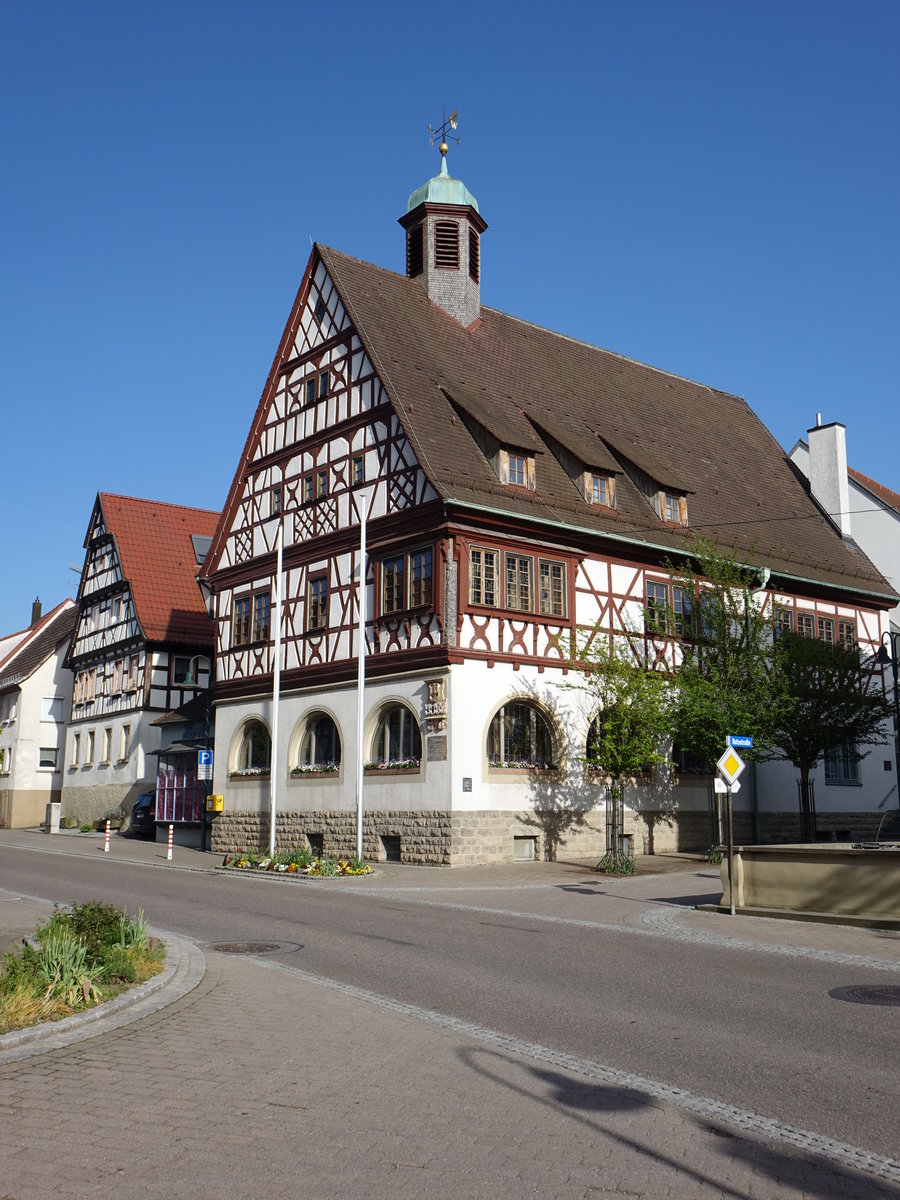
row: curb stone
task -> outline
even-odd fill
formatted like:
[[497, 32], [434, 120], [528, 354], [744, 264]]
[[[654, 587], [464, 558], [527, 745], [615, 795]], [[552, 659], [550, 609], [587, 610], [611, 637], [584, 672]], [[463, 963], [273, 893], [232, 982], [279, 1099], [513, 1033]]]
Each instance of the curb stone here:
[[165, 943], [167, 965], [163, 972], [110, 1000], [83, 1013], [75, 1014], [56, 1022], [45, 1022], [22, 1030], [0, 1035], [0, 1065], [64, 1047], [130, 1024], [171, 1004], [194, 989], [202, 981], [207, 961], [200, 947], [193, 942], [152, 928], [151, 933]]

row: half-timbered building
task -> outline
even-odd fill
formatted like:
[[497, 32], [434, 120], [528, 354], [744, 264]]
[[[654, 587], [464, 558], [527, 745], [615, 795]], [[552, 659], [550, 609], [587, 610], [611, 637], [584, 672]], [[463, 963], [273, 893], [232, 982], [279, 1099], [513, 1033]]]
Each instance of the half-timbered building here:
[[[95, 502], [85, 540], [85, 558], [77, 599], [79, 611], [67, 658], [74, 680], [62, 795], [63, 814], [90, 821], [120, 806], [127, 812], [138, 793], [156, 789], [160, 730], [153, 720], [189, 701], [208, 688], [215, 631], [197, 578], [217, 524], [218, 513], [171, 504], [100, 493]], [[200, 819], [191, 811], [190, 820]]]
[[[514, 318], [480, 303], [484, 222], [475, 199], [442, 160], [440, 174], [413, 193], [400, 223], [405, 233], [405, 274], [398, 274], [315, 244], [256, 412], [203, 574], [214, 593], [216, 628], [216, 791], [225, 794], [226, 811], [214, 825], [214, 848], [266, 841], [274, 790], [278, 841], [347, 852], [354, 847], [357, 763], [363, 761], [365, 854], [448, 864], [543, 856], [559, 838], [569, 853], [602, 854], [606, 835], [599, 782], [587, 777], [582, 762], [595, 714], [567, 687], [572, 637], [638, 633], [642, 659], [666, 659], [672, 643], [644, 623], [647, 610], [678, 608], [668, 565], [700, 530], [760, 569], [761, 590], [798, 627], [832, 628], [876, 650], [893, 593], [878, 571], [817, 506], [768, 431], [743, 400]], [[636, 782], [628, 797], [634, 849], [654, 830], [656, 846], [709, 846], [709, 782], [663, 768]], [[284, 545], [277, 758], [271, 759], [278, 538]], [[358, 618], [365, 594], [365, 682], [362, 742], [357, 735]], [[363, 513], [369, 539], [364, 561], [359, 546]]]

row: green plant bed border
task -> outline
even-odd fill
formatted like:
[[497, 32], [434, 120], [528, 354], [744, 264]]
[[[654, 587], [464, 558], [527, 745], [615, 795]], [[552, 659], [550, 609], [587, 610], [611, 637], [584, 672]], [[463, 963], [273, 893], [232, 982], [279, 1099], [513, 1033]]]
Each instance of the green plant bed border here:
[[295, 876], [306, 878], [336, 878], [359, 877], [372, 874], [373, 868], [361, 860], [353, 858], [333, 858], [322, 855], [315, 855], [304, 849], [276, 853], [271, 855], [237, 849], [234, 853], [225, 855], [221, 865], [222, 869], [233, 871], [249, 871], [269, 873], [290, 877]]

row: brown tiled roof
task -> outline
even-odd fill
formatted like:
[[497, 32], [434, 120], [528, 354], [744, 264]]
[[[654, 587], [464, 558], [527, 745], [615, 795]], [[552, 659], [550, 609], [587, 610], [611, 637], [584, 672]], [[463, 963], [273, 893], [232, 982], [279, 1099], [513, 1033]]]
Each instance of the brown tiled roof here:
[[855, 469], [848, 466], [848, 475], [858, 483], [872, 493], [885, 504], [900, 515], [900, 494], [881, 484]]
[[76, 622], [78, 611], [73, 601], [68, 597], [58, 605], [27, 632], [25, 636], [0, 663], [0, 689], [30, 676], [36, 668], [45, 662], [58, 646], [69, 641]]
[[199, 570], [191, 534], [212, 537], [219, 517], [217, 512], [115, 495], [100, 493], [98, 498], [107, 530], [114, 536], [124, 577], [130, 585], [138, 620], [148, 641], [212, 645], [214, 633], [196, 578]]
[[[812, 500], [780, 446], [742, 398], [678, 377], [482, 306], [480, 322], [467, 331], [429, 300], [417, 282], [328, 248], [316, 247], [392, 400], [421, 465], [439, 494], [446, 500], [646, 544], [656, 550], [683, 550], [686, 532], [660, 520], [627, 474], [616, 475], [616, 518], [588, 504], [542, 438], [542, 430], [562, 446], [603, 444], [599, 452], [583, 452], [585, 466], [631, 463], [663, 487], [688, 493], [689, 526], [779, 575], [827, 583], [890, 598], [893, 590], [863, 553], [842, 538]], [[537, 489], [531, 495], [502, 486], [460, 414], [465, 412], [510, 446], [534, 445]]]

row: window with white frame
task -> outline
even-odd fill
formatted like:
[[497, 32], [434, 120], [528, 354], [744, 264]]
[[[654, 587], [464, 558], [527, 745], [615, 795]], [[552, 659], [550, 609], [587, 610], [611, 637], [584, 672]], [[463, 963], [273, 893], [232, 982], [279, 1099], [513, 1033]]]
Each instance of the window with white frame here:
[[95, 746], [95, 733], [92, 729], [87, 732], [86, 750], [84, 764], [86, 766], [91, 766], [94, 760]]
[[70, 763], [71, 767], [77, 767], [80, 761], [81, 741], [81, 734], [77, 732], [73, 734], [72, 747], [72, 751]]
[[9, 745], [4, 747], [0, 748], [0, 773], [7, 775], [11, 774], [13, 751], [13, 747]]
[[104, 727], [102, 735], [102, 752], [101, 763], [108, 764], [111, 758], [112, 737], [113, 731], [111, 726], [109, 727]]
[[530, 556], [514, 554], [508, 552], [505, 556], [505, 568], [506, 608], [522, 611], [532, 611], [532, 560]]
[[39, 769], [57, 770], [59, 752], [57, 747], [39, 747]]
[[500, 604], [499, 551], [473, 547], [470, 551], [469, 594], [471, 604], [494, 607]]
[[119, 761], [125, 761], [129, 758], [130, 750], [131, 725], [126, 722], [121, 729]]
[[63, 720], [63, 697], [43, 697], [41, 707], [41, 721], [58, 723]]
[[539, 610], [541, 614], [556, 617], [566, 617], [566, 577], [565, 564], [560, 562], [540, 559], [538, 564], [539, 570]]

